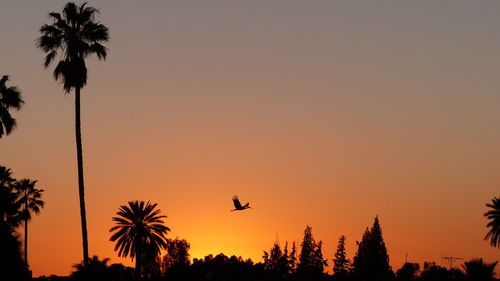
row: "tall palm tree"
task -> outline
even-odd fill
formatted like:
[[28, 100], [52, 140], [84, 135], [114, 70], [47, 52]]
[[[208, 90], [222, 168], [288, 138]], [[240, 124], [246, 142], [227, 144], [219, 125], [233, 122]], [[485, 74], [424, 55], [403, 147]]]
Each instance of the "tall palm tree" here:
[[129, 254], [132, 259], [135, 259], [135, 271], [137, 276], [141, 276], [144, 271], [144, 265], [158, 256], [161, 250], [167, 247], [167, 241], [165, 236], [170, 229], [164, 225], [162, 218], [166, 218], [166, 216], [160, 214], [160, 209], [157, 209], [157, 204], [155, 203], [140, 201], [129, 201], [127, 205], [120, 206], [117, 216], [111, 219], [117, 224], [109, 230], [113, 233], [109, 241], [116, 241], [115, 249], [120, 257], [127, 257]]
[[487, 225], [490, 229], [486, 235], [484, 239], [486, 240], [490, 239], [490, 244], [494, 247], [500, 247], [500, 197], [493, 198], [491, 203], [485, 205], [491, 209], [483, 215], [490, 221]]
[[19, 195], [18, 200], [20, 204], [21, 208], [21, 218], [24, 222], [25, 229], [24, 234], [25, 234], [24, 241], [24, 260], [27, 266], [28, 264], [28, 222], [31, 218], [32, 213], [38, 214], [40, 210], [44, 206], [44, 202], [41, 198], [44, 191], [43, 189], [37, 189], [36, 186], [37, 180], [33, 181], [28, 179], [23, 179], [18, 181], [14, 186]]
[[0, 80], [0, 138], [5, 135], [9, 135], [16, 126], [16, 121], [11, 115], [9, 111], [10, 109], [19, 110], [25, 102], [22, 100], [20, 91], [14, 86], [10, 87], [7, 86], [6, 83], [9, 79], [8, 75], [4, 75]]
[[88, 7], [85, 3], [80, 5], [70, 2], [68, 2], [63, 9], [62, 14], [53, 12], [48, 15], [54, 22], [49, 25], [45, 24], [40, 29], [41, 35], [38, 39], [38, 47], [42, 49], [46, 54], [44, 66], [48, 67], [56, 58], [59, 54], [60, 60], [54, 70], [53, 75], [56, 80], [62, 79], [64, 89], [68, 94], [73, 88], [75, 95], [75, 126], [79, 190], [80, 208], [82, 232], [83, 256], [84, 265], [88, 263], [88, 245], [84, 189], [83, 161], [80, 116], [80, 90], [86, 85], [87, 79], [87, 68], [85, 64], [85, 59], [92, 55], [96, 55], [98, 59], [105, 59], [107, 55], [107, 49], [101, 44], [109, 40], [108, 28], [102, 24], [95, 21], [95, 16], [99, 11], [92, 7]]

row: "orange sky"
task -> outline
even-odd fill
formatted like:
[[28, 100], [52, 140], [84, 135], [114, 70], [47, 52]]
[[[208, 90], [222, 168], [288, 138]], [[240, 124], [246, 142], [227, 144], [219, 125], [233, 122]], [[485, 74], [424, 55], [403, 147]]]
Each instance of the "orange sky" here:
[[[315, 238], [324, 241], [324, 257], [332, 259], [340, 234], [347, 235], [347, 252], [352, 259], [356, 242], [378, 213], [394, 270], [400, 268], [407, 252], [411, 262], [435, 261], [445, 266], [441, 256], [482, 257], [489, 261], [497, 260], [499, 251], [482, 240], [486, 232], [485, 204], [500, 193], [500, 101], [499, 2], [412, 3], [385, 1], [378, 3], [279, 1], [204, 1], [151, 1], [146, 5], [124, 0], [119, 6], [90, 0], [90, 5], [101, 9], [100, 20], [110, 28], [109, 56], [106, 62], [89, 61], [89, 85], [83, 89], [82, 120], [90, 253], [129, 264], [131, 260], [118, 258], [109, 239], [113, 216], [120, 205], [135, 199], [155, 201], [166, 216], [171, 238], [182, 237], [190, 241], [193, 258], [223, 252], [259, 261], [275, 240], [300, 242], [305, 226], [312, 225]], [[0, 140], [0, 164], [12, 168], [15, 177], [37, 179], [45, 192], [46, 207], [30, 224], [30, 262], [34, 275], [68, 274], [81, 257], [81, 246], [75, 157], [73, 95], [67, 95], [42, 65], [43, 54], [33, 46], [39, 26], [48, 21], [47, 12], [60, 10], [65, 1], [22, 2], [6, 0], [0, 13], [0, 34], [2, 38], [0, 74], [7, 73], [23, 93], [26, 104], [16, 116], [19, 126], [13, 134]], [[255, 207], [250, 211], [235, 213], [229, 212], [234, 193]]]

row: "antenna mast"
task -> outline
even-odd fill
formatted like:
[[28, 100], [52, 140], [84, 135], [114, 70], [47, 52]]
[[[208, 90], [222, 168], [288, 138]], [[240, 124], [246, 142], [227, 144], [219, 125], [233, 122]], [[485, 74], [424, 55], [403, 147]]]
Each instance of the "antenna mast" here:
[[464, 258], [459, 257], [455, 257], [449, 256], [447, 257], [443, 257], [440, 259], [448, 260], [450, 263], [450, 270], [452, 267], [453, 261], [459, 260]]

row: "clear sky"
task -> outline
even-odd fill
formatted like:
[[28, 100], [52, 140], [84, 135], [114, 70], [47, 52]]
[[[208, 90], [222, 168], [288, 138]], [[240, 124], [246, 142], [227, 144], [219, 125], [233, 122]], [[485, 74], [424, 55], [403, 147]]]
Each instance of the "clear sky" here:
[[[155, 201], [167, 217], [166, 224], [173, 230], [167, 236], [185, 238], [191, 243], [191, 255], [198, 258], [210, 253], [235, 254], [258, 261], [274, 241], [300, 241], [306, 224], [312, 225], [315, 238], [324, 242], [324, 256], [332, 259], [339, 235], [346, 234], [348, 255], [352, 259], [365, 228], [379, 215], [392, 266], [398, 270], [407, 255], [411, 262], [435, 261], [445, 266], [442, 256], [483, 257], [489, 262], [498, 259], [499, 251], [482, 240], [486, 232], [485, 204], [500, 193], [500, 1], [261, 1], [124, 1], [90, 1], [90, 5], [101, 9], [99, 20], [110, 28], [109, 57], [105, 62], [89, 61], [89, 84], [82, 92], [82, 121], [90, 254], [129, 264], [131, 260], [118, 258], [110, 241], [111, 218], [120, 205], [135, 199]], [[47, 205], [30, 223], [30, 262], [34, 275], [67, 274], [82, 257], [76, 171], [73, 95], [66, 95], [50, 70], [43, 70], [43, 53], [34, 47], [40, 25], [49, 22], [48, 11], [60, 11], [66, 1], [2, 0], [0, 15], [0, 74], [11, 74], [11, 83], [21, 88], [26, 104], [16, 115], [19, 127], [12, 135], [0, 140], [0, 164], [12, 169], [16, 178], [38, 179]], [[250, 211], [230, 213], [234, 193], [255, 207]]]

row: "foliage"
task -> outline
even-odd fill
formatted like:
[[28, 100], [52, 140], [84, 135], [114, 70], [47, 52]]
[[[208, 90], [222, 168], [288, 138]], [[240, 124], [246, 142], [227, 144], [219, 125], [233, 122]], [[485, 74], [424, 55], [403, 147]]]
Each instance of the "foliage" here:
[[167, 239], [167, 248], [166, 246], [167, 253], [163, 256], [162, 263], [162, 270], [164, 274], [170, 276], [171, 278], [176, 277], [182, 276], [190, 265], [189, 253], [190, 245], [186, 240], [177, 238], [175, 239]]
[[113, 233], [109, 241], [116, 241], [115, 249], [120, 257], [125, 257], [129, 256], [136, 261], [135, 267], [137, 276], [149, 275], [152, 266], [155, 266], [156, 260], [160, 253], [160, 250], [167, 248], [167, 241], [165, 236], [170, 229], [164, 225], [163, 219], [167, 217], [161, 215], [156, 203], [140, 201], [129, 201], [127, 205], [120, 206], [117, 216], [111, 219], [117, 224], [109, 230]]
[[86, 265], [82, 262], [73, 266], [75, 270], [70, 274], [70, 280], [75, 281], [85, 281], [89, 280], [96, 281], [129, 281], [133, 280], [133, 269], [119, 264], [113, 264], [108, 267], [109, 258], [105, 258], [101, 260], [96, 256], [93, 256]]
[[378, 216], [377, 216], [371, 229], [370, 230], [366, 229], [361, 242], [358, 243], [358, 250], [353, 262], [353, 270], [356, 277], [361, 280], [389, 280], [393, 278], [393, 274], [390, 266], [386, 247], [382, 235], [382, 231], [379, 223]]
[[53, 21], [52, 25], [44, 24], [40, 29], [41, 36], [37, 40], [38, 47], [43, 50], [46, 54], [44, 65], [47, 68], [60, 54], [61, 59], [54, 69], [53, 75], [56, 80], [62, 79], [64, 89], [68, 92], [73, 88], [80, 88], [84, 87], [87, 81], [87, 69], [85, 63], [85, 59], [92, 55], [96, 55], [98, 59], [105, 59], [107, 55], [107, 49], [101, 44], [109, 40], [109, 32], [107, 27], [100, 23], [95, 21], [95, 15], [99, 12], [95, 8], [87, 6], [86, 3], [79, 5], [72, 2], [68, 2], [63, 9], [62, 13], [53, 12], [48, 15]]
[[297, 267], [297, 274], [303, 278], [307, 276], [312, 279], [321, 278], [324, 270], [324, 266], [327, 266], [327, 261], [323, 259], [322, 250], [322, 241], [316, 243], [313, 237], [312, 233], [312, 229], [310, 226], [306, 226], [302, 243], [301, 244], [301, 251], [299, 257], [299, 263]]
[[495, 268], [498, 262], [489, 263], [485, 263], [482, 258], [476, 258], [469, 261], [465, 262], [462, 266], [463, 271], [462, 272], [465, 278], [463, 279], [473, 281], [491, 281], [495, 280]]
[[422, 272], [421, 273], [419, 280], [426, 281], [441, 281], [454, 280], [456, 275], [454, 270], [449, 270], [446, 268], [438, 265], [437, 266], [435, 262], [424, 262], [424, 268]]
[[24, 220], [25, 231], [24, 232], [24, 261], [28, 266], [28, 221], [31, 220], [31, 214], [33, 213], [37, 214], [40, 212], [40, 208], [43, 208], [45, 202], [41, 199], [42, 197], [43, 189], [37, 189], [36, 186], [37, 180], [23, 179], [14, 184], [14, 188], [18, 195], [18, 203], [21, 209], [20, 214], [20, 219]]
[[16, 121], [9, 112], [12, 110], [20, 110], [24, 102], [22, 99], [21, 94], [18, 88], [14, 86], [7, 86], [6, 83], [9, 79], [9, 76], [5, 75], [0, 79], [0, 139], [5, 135], [9, 135], [16, 126]]
[[[30, 201], [31, 199], [25, 191], [24, 187], [28, 188], [33, 187], [36, 182], [26, 179], [18, 181], [12, 176], [12, 171], [4, 166], [0, 166], [0, 257], [0, 280], [11, 280], [8, 278], [13, 278], [13, 280], [22, 280], [29, 276], [25, 261], [21, 257], [21, 250], [18, 236], [16, 230], [22, 220], [27, 221], [30, 217], [30, 211], [30, 207], [35, 211], [40, 211], [33, 205], [40, 206]], [[27, 254], [26, 248], [24, 251], [25, 255]], [[25, 244], [27, 239], [25, 235]]]
[[349, 259], [348, 260], [347, 255], [345, 247], [345, 243], [346, 237], [343, 235], [339, 237], [339, 240], [336, 253], [335, 254], [335, 258], [333, 259], [334, 265], [333, 269], [334, 275], [338, 277], [342, 277], [346, 276], [350, 269], [350, 265], [351, 263]]
[[483, 215], [489, 220], [487, 227], [491, 229], [489, 231], [486, 235], [484, 239], [490, 241], [490, 244], [494, 247], [500, 247], [500, 197], [493, 198], [491, 203], [485, 205], [491, 209]]
[[71, 273], [70, 278], [71, 280], [80, 281], [90, 280], [101, 281], [105, 281], [111, 279], [107, 272], [108, 266], [109, 258], [105, 258], [101, 260], [96, 256], [92, 256], [94, 257], [90, 258], [88, 264], [80, 263], [73, 266], [75, 270]]
[[418, 273], [420, 269], [420, 265], [417, 263], [410, 263], [406, 262], [396, 273], [398, 280], [405, 281], [409, 281], [414, 280], [418, 277]]
[[240, 257], [233, 256], [228, 257], [221, 253], [214, 257], [210, 254], [203, 259], [193, 259], [193, 263], [190, 267], [188, 272], [185, 277], [177, 280], [207, 280], [230, 281], [241, 281], [262, 280], [266, 280], [264, 271], [263, 264], [254, 264], [251, 259], [244, 260]]
[[295, 242], [292, 243], [292, 250], [289, 254], [288, 247], [288, 242], [286, 242], [284, 250], [282, 252], [280, 245], [276, 242], [269, 252], [265, 251], [263, 256], [264, 262], [264, 268], [268, 275], [275, 279], [283, 279], [292, 275], [295, 271], [296, 252], [295, 247]]
[[23, 260], [22, 259], [21, 254], [20, 243], [13, 227], [4, 221], [0, 222], [0, 280], [5, 281], [17, 281], [28, 280], [29, 274]]
[[95, 15], [99, 12], [95, 8], [87, 6], [87, 2], [79, 5], [69, 1], [64, 7], [62, 13], [51, 12], [48, 16], [52, 19], [52, 24], [44, 24], [40, 29], [41, 36], [37, 40], [37, 46], [46, 54], [44, 65], [46, 69], [57, 57], [60, 59], [53, 71], [54, 80], [62, 80], [64, 89], [68, 94], [73, 88], [75, 91], [75, 133], [78, 175], [78, 180], [80, 213], [82, 233], [83, 262], [87, 263], [89, 259], [86, 214], [84, 195], [83, 156], [82, 147], [80, 113], [80, 89], [84, 87], [87, 81], [87, 68], [84, 60], [89, 56], [96, 55], [99, 60], [107, 58], [107, 49], [101, 44], [109, 40], [109, 33], [107, 27], [100, 23], [95, 21]]
[[14, 188], [16, 181], [12, 176], [12, 170], [3, 166], [0, 166], [0, 222], [4, 223], [12, 227], [17, 227], [21, 221], [20, 210], [19, 195]]
[[40, 210], [44, 206], [44, 202], [41, 198], [44, 191], [43, 189], [36, 189], [37, 180], [23, 179], [14, 183], [14, 188], [18, 194], [18, 201], [22, 209], [21, 214], [21, 219], [27, 221], [31, 220], [31, 213], [39, 214]]

